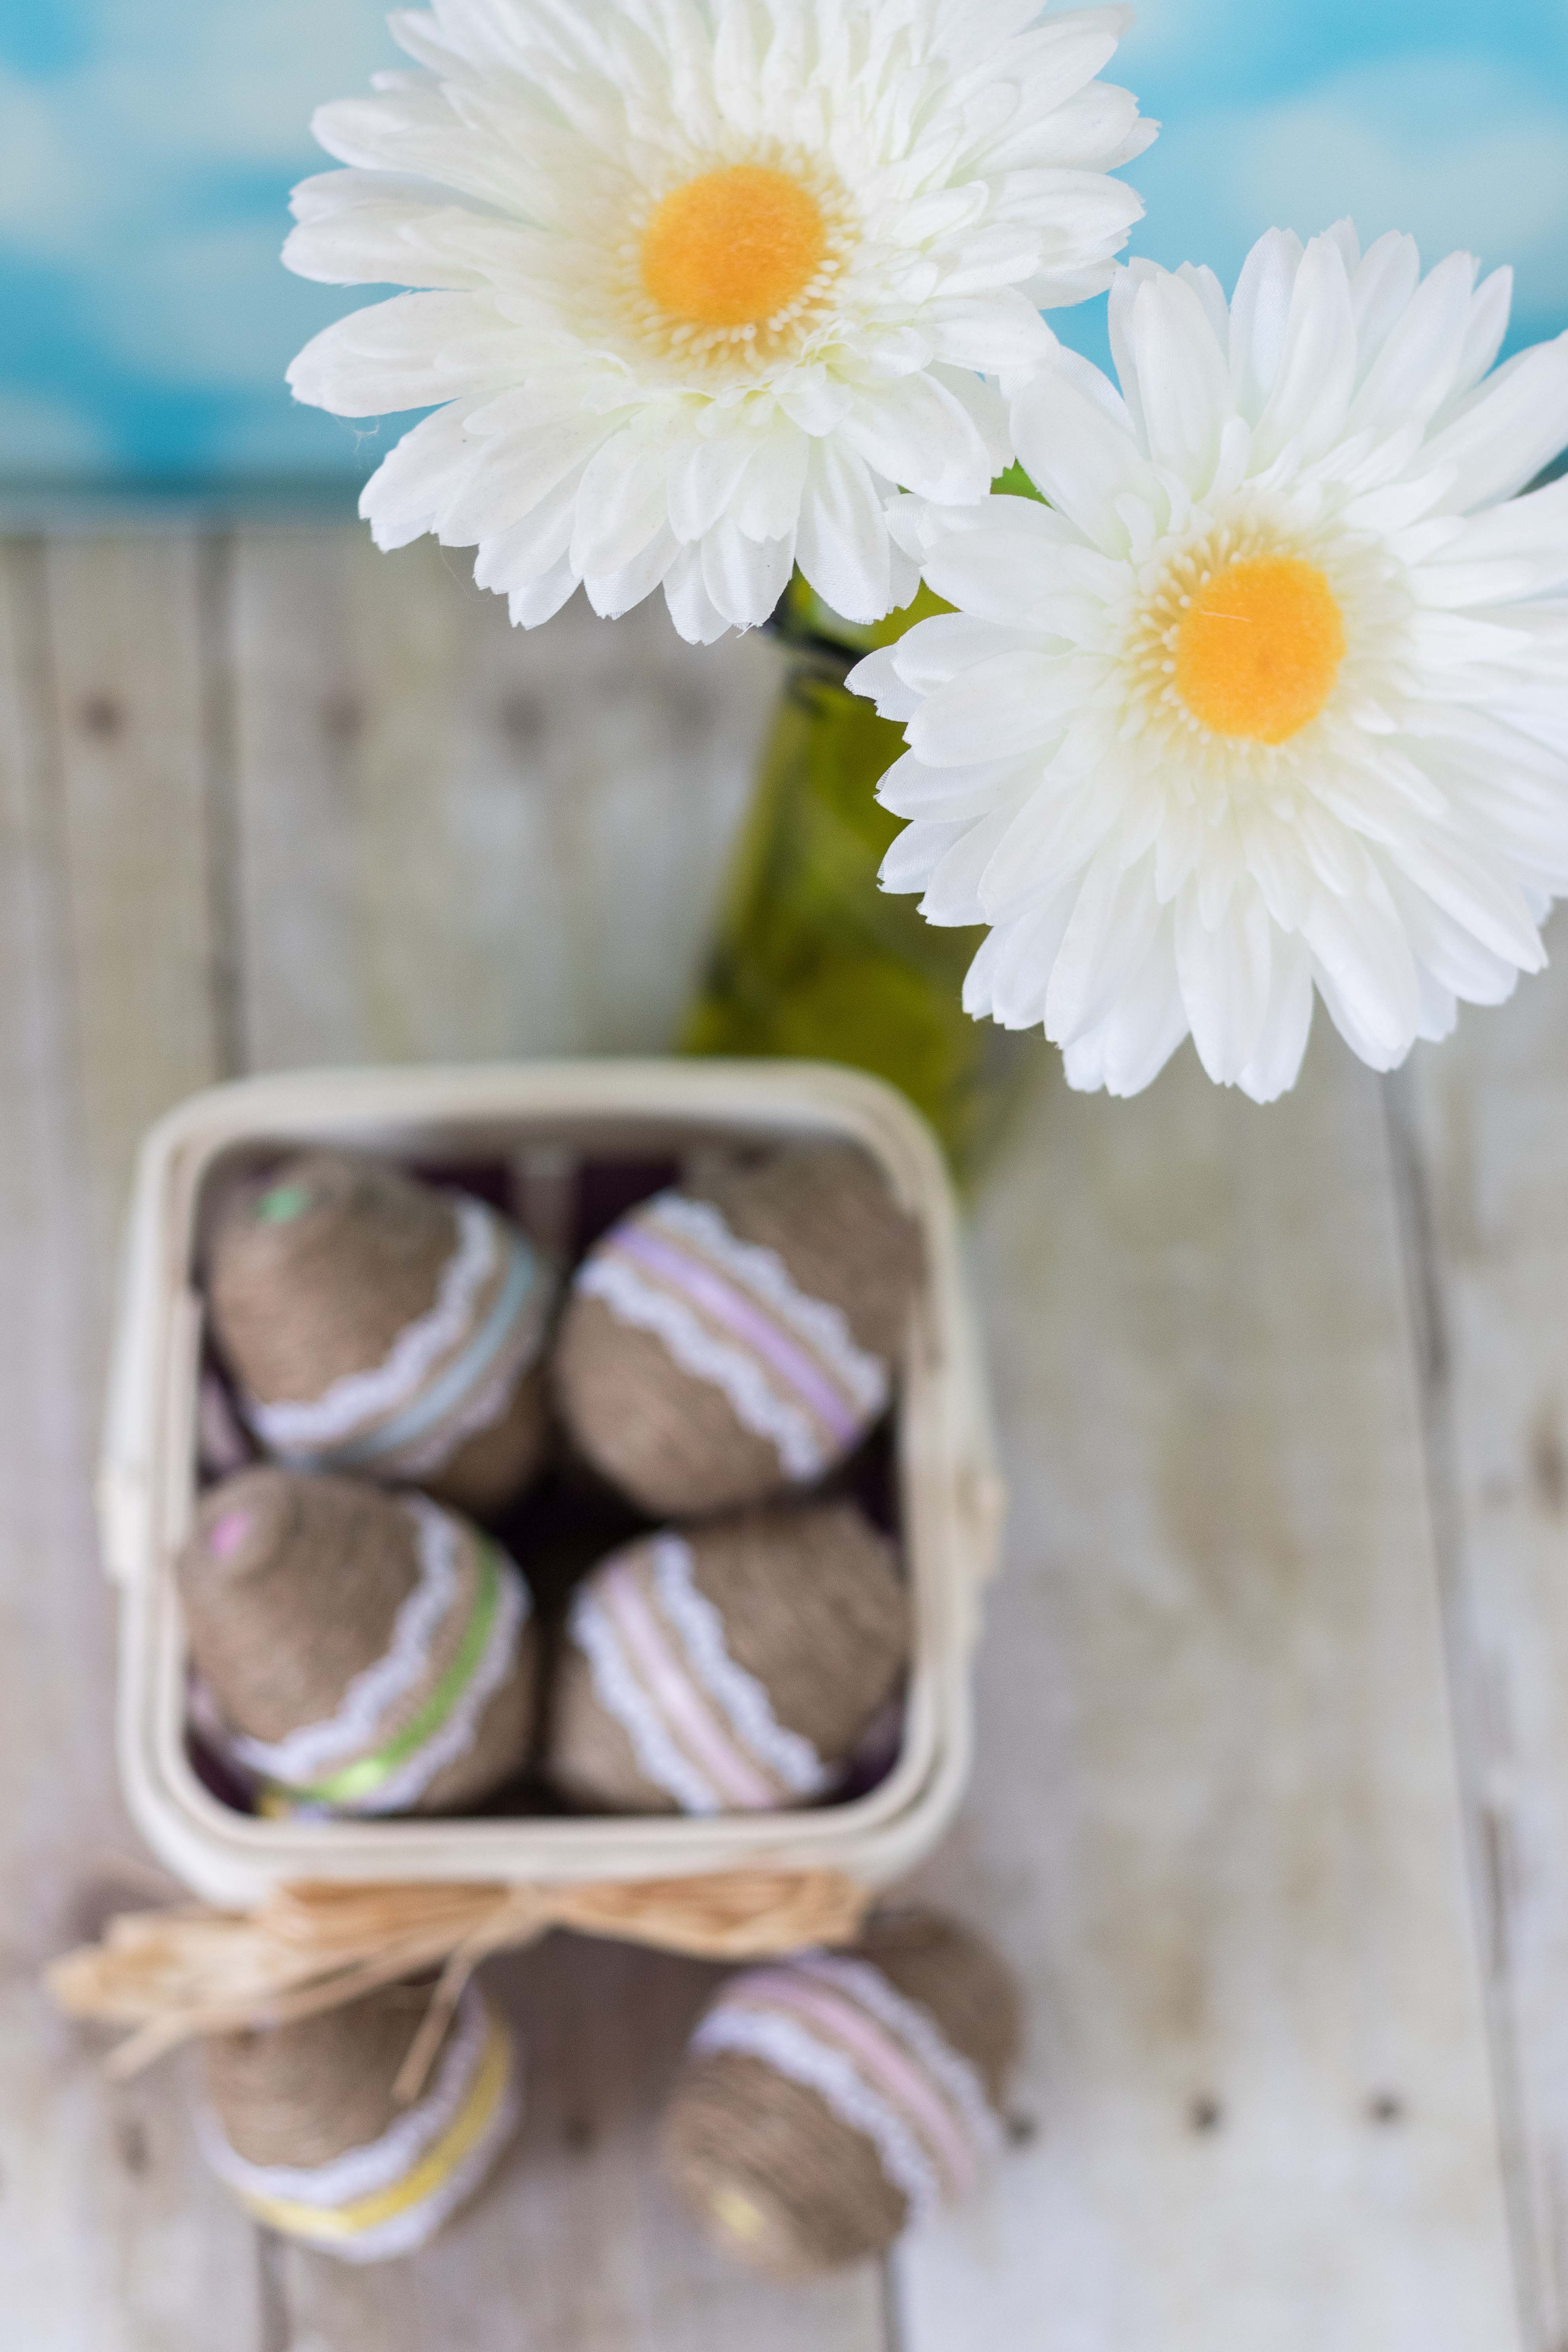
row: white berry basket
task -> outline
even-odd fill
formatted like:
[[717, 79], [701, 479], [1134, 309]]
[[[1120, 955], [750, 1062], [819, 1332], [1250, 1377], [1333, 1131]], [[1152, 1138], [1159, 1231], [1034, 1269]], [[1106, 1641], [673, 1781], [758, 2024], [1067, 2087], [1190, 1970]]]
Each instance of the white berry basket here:
[[[172, 1111], [143, 1141], [132, 1205], [99, 1499], [104, 1564], [121, 1593], [118, 1743], [122, 1786], [135, 1821], [160, 1858], [202, 1898], [248, 1907], [282, 1882], [634, 1882], [752, 1869], [840, 1872], [874, 1891], [910, 1872], [942, 1838], [963, 1791], [973, 1743], [970, 1672], [983, 1589], [996, 1562], [1004, 1498], [951, 1184], [931, 1131], [893, 1090], [872, 1079], [827, 1065], [667, 1059], [553, 1061], [470, 1067], [314, 1072], [258, 1078], [206, 1091]], [[819, 1809], [717, 1817], [273, 1820], [234, 1810], [207, 1790], [186, 1753], [186, 1653], [174, 1570], [198, 1496], [197, 1430], [205, 1311], [195, 1276], [204, 1198], [244, 1166], [303, 1145], [354, 1148], [442, 1167], [496, 1162], [546, 1171], [576, 1159], [672, 1159], [803, 1138], [849, 1138], [871, 1153], [923, 1232], [927, 1270], [901, 1368], [892, 1450], [903, 1553], [914, 1604], [915, 1636], [901, 1748], [888, 1776], [866, 1795]]]

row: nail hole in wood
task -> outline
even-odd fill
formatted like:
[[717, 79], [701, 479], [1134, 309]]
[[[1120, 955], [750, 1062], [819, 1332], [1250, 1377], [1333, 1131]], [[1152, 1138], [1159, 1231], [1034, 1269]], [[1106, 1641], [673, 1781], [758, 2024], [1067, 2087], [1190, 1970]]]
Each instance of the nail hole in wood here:
[[700, 739], [711, 732], [715, 723], [716, 707], [710, 693], [702, 687], [686, 679], [672, 679], [663, 686], [662, 698], [672, 730], [678, 738], [685, 741]]
[[1212, 2095], [1205, 2094], [1194, 2097], [1190, 2104], [1188, 2113], [1189, 2126], [1194, 2133], [1208, 2134], [1218, 2130], [1224, 2120], [1224, 2110], [1221, 2102]]
[[341, 746], [351, 745], [363, 734], [365, 722], [365, 711], [362, 698], [349, 691], [329, 695], [323, 701], [321, 709], [321, 722], [323, 733], [331, 741]]
[[120, 700], [105, 693], [88, 697], [80, 705], [79, 717], [82, 729], [89, 735], [100, 740], [110, 740], [121, 731], [125, 723], [125, 712]]
[[548, 732], [548, 721], [544, 704], [539, 696], [527, 692], [517, 692], [508, 696], [500, 704], [499, 715], [501, 730], [515, 751], [525, 755], [536, 751]]

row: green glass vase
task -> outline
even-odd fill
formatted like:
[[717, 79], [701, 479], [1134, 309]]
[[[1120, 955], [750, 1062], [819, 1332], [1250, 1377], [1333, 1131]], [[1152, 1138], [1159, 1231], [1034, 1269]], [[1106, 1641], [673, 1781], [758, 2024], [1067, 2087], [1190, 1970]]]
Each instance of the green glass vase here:
[[972, 1020], [962, 1008], [962, 983], [984, 930], [932, 928], [921, 917], [915, 898], [882, 893], [878, 870], [901, 824], [876, 802], [876, 784], [904, 749], [902, 730], [846, 688], [847, 670], [866, 649], [892, 640], [937, 605], [924, 590], [912, 606], [875, 629], [849, 629], [797, 579], [774, 625], [792, 655], [702, 976], [680, 1040], [692, 1054], [807, 1058], [838, 1062], [879, 1075], [900, 1089], [931, 1121], [961, 1180], [973, 1181], [1002, 1132], [1013, 1102], [1042, 1059], [1042, 1040]]

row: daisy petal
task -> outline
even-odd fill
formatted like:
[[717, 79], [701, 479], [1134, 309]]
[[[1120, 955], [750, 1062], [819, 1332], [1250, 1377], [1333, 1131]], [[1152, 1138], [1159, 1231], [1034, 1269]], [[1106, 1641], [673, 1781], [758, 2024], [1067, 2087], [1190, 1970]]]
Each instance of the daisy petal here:
[[398, 442], [366, 485], [360, 499], [360, 516], [371, 524], [374, 543], [385, 552], [398, 549], [433, 530], [441, 512], [458, 493], [479, 459], [484, 445], [468, 434], [460, 404], [452, 404], [424, 419]]
[[1218, 456], [1220, 429], [1230, 406], [1227, 370], [1208, 314], [1197, 291], [1180, 278], [1162, 273], [1138, 286], [1126, 328], [1128, 348], [1148, 450], [1154, 463], [1174, 471], [1196, 492], [1208, 488]]
[[1054, 656], [1030, 652], [999, 653], [927, 696], [907, 729], [910, 746], [928, 765], [947, 766], [1006, 758], [1052, 740], [1072, 709], [1076, 697], [1069, 665]]
[[1113, 846], [1096, 858], [1085, 874], [1053, 972], [1047, 1004], [1046, 1032], [1055, 1043], [1067, 1047], [1094, 1029], [1104, 1017], [1123, 984], [1136, 974], [1160, 928], [1162, 914], [1145, 872], [1136, 867], [1122, 872]]
[[1350, 410], [1349, 429], [1389, 433], [1411, 423], [1426, 423], [1443, 404], [1455, 379], [1469, 330], [1476, 269], [1472, 257], [1457, 253], [1437, 266], [1418, 288], [1390, 331]]
[[1248, 892], [1225, 920], [1211, 930], [1202, 922], [1198, 892], [1189, 889], [1176, 904], [1174, 939], [1176, 973], [1186, 1015], [1205, 1072], [1217, 1084], [1235, 1084], [1254, 1057], [1270, 1003], [1273, 925], [1259, 895]]
[[1362, 1059], [1380, 1071], [1394, 1067], [1404, 1059], [1415, 1037], [1419, 989], [1415, 964], [1407, 938], [1385, 890], [1319, 894], [1303, 926], [1303, 937], [1312, 954], [1316, 979], [1335, 1025]]
[[1254, 424], [1261, 416], [1279, 371], [1291, 314], [1295, 283], [1304, 252], [1300, 239], [1288, 231], [1270, 231], [1253, 248], [1243, 268], [1230, 306], [1230, 355], [1233, 394], [1239, 412]]
[[1081, 1091], [1102, 1087], [1110, 1096], [1124, 1098], [1142, 1093], [1158, 1076], [1188, 1034], [1186, 1017], [1174, 975], [1171, 915], [1165, 912], [1139, 968], [1098, 1028], [1066, 1049], [1063, 1066], [1070, 1087]]
[[616, 572], [602, 572], [584, 575], [584, 585], [590, 605], [600, 617], [616, 619], [636, 606], [658, 587], [680, 549], [674, 534], [666, 524], [628, 563]]
[[869, 623], [882, 618], [891, 605], [891, 548], [883, 508], [864, 459], [834, 442], [817, 441], [812, 448], [800, 520], [796, 559], [808, 582], [835, 611], [850, 622]]
[[1276, 930], [1272, 946], [1272, 967], [1268, 1002], [1252, 1057], [1238, 1074], [1236, 1083], [1255, 1103], [1270, 1104], [1295, 1086], [1300, 1074], [1310, 1031], [1314, 1003], [1311, 959], [1302, 940]]
[[700, 548], [688, 547], [680, 551], [664, 578], [663, 586], [668, 608], [679, 634], [690, 644], [712, 645], [728, 633], [729, 624], [709, 595], [704, 583]]
[[703, 580], [712, 602], [735, 627], [748, 629], [761, 625], [770, 617], [788, 584], [795, 561], [794, 536], [763, 543], [748, 539], [734, 523], [723, 518], [714, 526], [702, 541]]
[[1435, 469], [1453, 467], [1458, 480], [1449, 503], [1462, 513], [1511, 496], [1532, 479], [1568, 443], [1568, 336], [1567, 332], [1552, 342], [1535, 346], [1502, 366], [1462, 404], [1453, 421], [1426, 444], [1423, 460]]
[[531, 628], [543, 625], [562, 609], [580, 583], [578, 575], [568, 560], [564, 559], [550, 572], [523, 588], [513, 590], [509, 598], [510, 618], [514, 626]]
[[984, 440], [958, 400], [929, 375], [914, 375], [863, 394], [840, 428], [845, 440], [885, 479], [942, 504], [963, 504], [984, 497], [993, 476], [991, 457]]
[[1127, 551], [1128, 533], [1116, 504], [1131, 484], [1147, 479], [1146, 464], [1133, 436], [1131, 419], [1121, 403], [1120, 418], [1109, 405], [1104, 381], [1088, 362], [1058, 346], [1011, 404], [1013, 438], [1031, 478], [1052, 505], [1060, 509], [1093, 543], [1119, 554]]
[[1424, 568], [1421, 583], [1427, 601], [1444, 605], [1489, 604], [1543, 594], [1568, 586], [1568, 478], [1563, 478], [1535, 492], [1509, 500], [1467, 520], [1442, 561]]
[[1307, 455], [1315, 455], [1330, 446], [1343, 431], [1357, 370], [1357, 340], [1343, 254], [1331, 238], [1320, 236], [1308, 245], [1294, 277], [1274, 381], [1257, 423], [1252, 458], [1259, 468], [1271, 463], [1292, 441]]
[[322, 331], [297, 356], [287, 375], [296, 399], [350, 417], [431, 405], [474, 394], [476, 386], [498, 384], [521, 372], [526, 338], [484, 298], [468, 293], [409, 293], [349, 316]]

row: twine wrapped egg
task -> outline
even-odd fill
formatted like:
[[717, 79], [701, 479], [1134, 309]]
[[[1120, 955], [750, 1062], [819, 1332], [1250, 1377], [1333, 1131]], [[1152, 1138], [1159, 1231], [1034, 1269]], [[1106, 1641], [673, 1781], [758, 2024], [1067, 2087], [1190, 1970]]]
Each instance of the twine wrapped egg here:
[[548, 1440], [547, 1391], [542, 1361], [555, 1285], [522, 1233], [474, 1196], [438, 1191], [384, 1161], [318, 1150], [290, 1160], [264, 1184], [239, 1187], [219, 1212], [209, 1248], [207, 1290], [216, 1338], [238, 1385], [246, 1419], [267, 1453], [295, 1466], [349, 1471], [386, 1483], [417, 1483], [458, 1507], [485, 1517], [501, 1508], [541, 1468]]
[[521, 2113], [520, 2070], [512, 2035], [472, 1984], [465, 1991], [424, 2091], [411, 2105], [398, 2104], [394, 2087], [429, 2002], [429, 1989], [390, 1986], [329, 2013], [284, 2025], [215, 2037], [206, 2045], [206, 2108], [199, 2118], [200, 2137], [213, 2168], [260, 2223], [345, 2260], [363, 2263], [410, 2252], [422, 2246], [479, 2189], [516, 2130]]
[[547, 1747], [549, 1772], [560, 1791], [577, 1803], [616, 1812], [711, 1814], [801, 1806], [826, 1794], [908, 1664], [910, 1610], [888, 1542], [850, 1503], [754, 1509], [681, 1533], [667, 1530], [626, 1545], [601, 1562], [576, 1591], [553, 1689]]
[[283, 1799], [331, 1812], [377, 1814], [456, 1811], [485, 1798], [523, 1769], [533, 1743], [539, 1653], [529, 1591], [518, 1569], [482, 1531], [420, 1495], [395, 1496], [355, 1482], [263, 1465], [243, 1472], [207, 1493], [177, 1568], [192, 1658], [224, 1728], [230, 1759]]
[[623, 1217], [589, 1254], [573, 1283], [556, 1360], [557, 1397], [576, 1443], [593, 1465], [655, 1516], [692, 1517], [745, 1505], [793, 1486], [812, 1485], [849, 1454], [887, 1408], [921, 1259], [917, 1227], [898, 1207], [875, 1163], [852, 1146], [794, 1148], [719, 1174], [697, 1188], [662, 1193]]
[[741, 2261], [779, 2275], [801, 2275], [884, 2253], [906, 2227], [967, 2192], [1002, 2140], [1001, 2104], [1019, 2039], [1020, 2001], [1009, 1972], [984, 1943], [956, 1924], [930, 1913], [904, 1912], [874, 1916], [858, 1946], [842, 1954], [816, 1953], [747, 1971], [728, 1982], [698, 2027], [661, 2128], [662, 2168], [710, 2233]]

